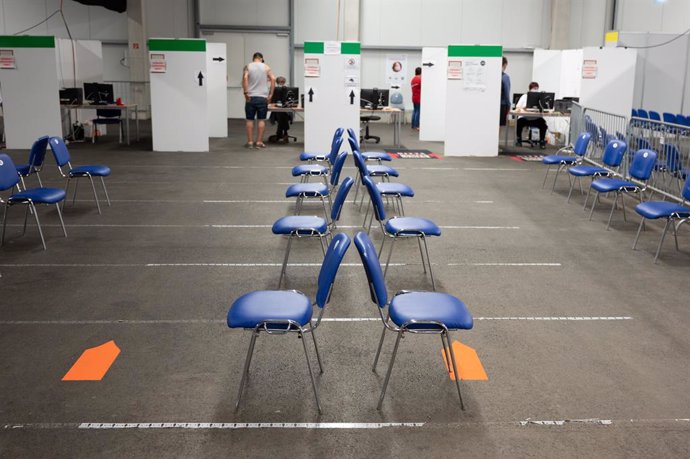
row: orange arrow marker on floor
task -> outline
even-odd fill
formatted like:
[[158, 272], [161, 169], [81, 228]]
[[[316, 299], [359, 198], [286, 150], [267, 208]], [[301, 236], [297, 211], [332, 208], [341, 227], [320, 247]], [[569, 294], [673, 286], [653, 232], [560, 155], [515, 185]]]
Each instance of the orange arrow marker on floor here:
[[[460, 376], [460, 380], [476, 380], [485, 381], [489, 379], [477, 354], [475, 349], [465, 345], [458, 341], [453, 341], [452, 345], [456, 363], [458, 367], [458, 371]], [[455, 381], [455, 375], [452, 369], [452, 365], [448, 364], [444, 350], [441, 349], [442, 356], [451, 380]]]
[[64, 381], [101, 381], [121, 351], [113, 340], [99, 346], [85, 350], [62, 379]]

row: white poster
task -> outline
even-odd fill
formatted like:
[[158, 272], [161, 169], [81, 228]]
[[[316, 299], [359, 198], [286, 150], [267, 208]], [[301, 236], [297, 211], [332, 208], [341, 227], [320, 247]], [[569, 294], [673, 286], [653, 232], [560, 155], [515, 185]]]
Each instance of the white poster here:
[[463, 80], [463, 64], [462, 60], [449, 60], [447, 70], [447, 78], [452, 79]]
[[475, 91], [484, 92], [486, 89], [487, 74], [486, 69], [486, 60], [481, 58], [477, 59], [465, 59], [463, 64], [464, 68], [463, 72], [464, 86], [464, 90], [469, 91]]
[[320, 77], [320, 63], [318, 58], [304, 58], [304, 77]]
[[357, 55], [344, 56], [344, 67], [347, 73], [349, 71], [350, 73], [359, 72], [360, 68], [360, 57], [361, 56]]
[[407, 59], [407, 55], [396, 54], [396, 55], [390, 54], [386, 56], [386, 78], [390, 86], [397, 86], [401, 87], [403, 83], [407, 81], [406, 76], [408, 72]]
[[150, 56], [150, 73], [166, 73], [167, 69], [167, 66], [165, 58], [165, 54], [152, 53]]
[[0, 50], [0, 68], [5, 69], [16, 69], [16, 63], [14, 55], [14, 51], [9, 49]]
[[356, 88], [360, 87], [359, 80], [359, 75], [346, 75], [345, 78], [345, 82], [344, 84], [345, 88]]
[[584, 60], [582, 68], [582, 79], [596, 79], [598, 70], [597, 60]]
[[324, 54], [329, 55], [337, 54], [341, 54], [341, 46], [340, 42], [336, 41], [326, 41], [324, 44]]

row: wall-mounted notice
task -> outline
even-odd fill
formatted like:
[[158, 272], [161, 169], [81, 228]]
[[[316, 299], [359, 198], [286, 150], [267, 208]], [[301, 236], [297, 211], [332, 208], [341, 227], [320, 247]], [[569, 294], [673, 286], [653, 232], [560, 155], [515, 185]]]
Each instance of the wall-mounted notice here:
[[9, 49], [2, 49], [0, 52], [0, 69], [16, 69], [16, 63], [14, 53], [14, 51]]
[[341, 54], [341, 47], [340, 42], [336, 41], [328, 41], [324, 42], [324, 54], [328, 55]]
[[582, 68], [582, 79], [596, 79], [598, 70], [597, 60], [584, 60]]
[[358, 88], [360, 87], [359, 80], [359, 75], [346, 75], [345, 78], [345, 82], [344, 84], [345, 88]]
[[320, 77], [321, 68], [320, 67], [320, 63], [318, 58], [304, 58], [304, 77]]
[[347, 73], [359, 72], [360, 68], [360, 55], [350, 55], [344, 57], [344, 67]]
[[386, 55], [386, 79], [390, 86], [398, 85], [399, 86], [406, 81], [407, 67], [407, 55], [393, 54]]
[[482, 92], [486, 90], [486, 82], [487, 78], [486, 67], [486, 59], [464, 59], [464, 66], [463, 74], [464, 84], [464, 91], [478, 91]]
[[463, 60], [454, 60], [448, 59], [447, 78], [454, 80], [463, 80]]
[[166, 73], [167, 69], [167, 64], [165, 58], [165, 54], [159, 53], [150, 53], [150, 73]]

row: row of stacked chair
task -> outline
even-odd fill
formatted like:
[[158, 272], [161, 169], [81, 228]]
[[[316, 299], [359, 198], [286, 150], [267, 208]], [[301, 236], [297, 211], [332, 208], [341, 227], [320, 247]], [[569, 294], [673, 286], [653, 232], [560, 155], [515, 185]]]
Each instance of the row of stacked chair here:
[[667, 123], [690, 127], [690, 116], [686, 116], [682, 114], [674, 114], [669, 112], [665, 112], [661, 114], [655, 111], [638, 108], [640, 109], [633, 109], [631, 115], [634, 117]]
[[[27, 164], [15, 164], [7, 154], [0, 154], [0, 191], [10, 191], [9, 196], [5, 199], [0, 198], [0, 203], [4, 203], [2, 241], [4, 246], [7, 221], [7, 214], [10, 207], [17, 205], [26, 205], [26, 210], [23, 229], [25, 235], [29, 211], [34, 215], [44, 251], [47, 247], [39, 219], [36, 205], [55, 205], [65, 238], [68, 234], [65, 227], [60, 204], [64, 205], [72, 179], [89, 178], [93, 191], [99, 214], [101, 213], [99, 199], [94, 182], [94, 177], [99, 177], [108, 206], [110, 202], [103, 177], [109, 176], [112, 171], [107, 166], [95, 165], [72, 166], [69, 152], [62, 138], [43, 136], [36, 140], [31, 147]], [[48, 145], [52, 151], [60, 176], [66, 179], [65, 189], [44, 187], [40, 175], [43, 168]], [[32, 175], [36, 175], [39, 187], [28, 188], [26, 183]], [[76, 182], [73, 195], [73, 205], [76, 201], [78, 182]]]
[[628, 147], [624, 140], [612, 139], [607, 144], [602, 157], [603, 166], [584, 164], [584, 159], [590, 148], [592, 136], [589, 132], [583, 132], [578, 137], [573, 147], [560, 150], [556, 155], [546, 155], [542, 161], [547, 167], [543, 187], [552, 166], [558, 166], [552, 187], [552, 193], [555, 188], [559, 172], [567, 171], [569, 175], [570, 187], [568, 198], [569, 203], [576, 178], [579, 183], [582, 194], [582, 178], [587, 176], [591, 179], [584, 205], [585, 211], [591, 192], [595, 193], [589, 215], [590, 221], [601, 194], [614, 194], [606, 229], [610, 228], [614, 211], [620, 202], [624, 218], [627, 222], [624, 195], [634, 194], [638, 196], [639, 202], [634, 209], [641, 219], [633, 244], [633, 249], [636, 249], [641, 230], [644, 228], [646, 220], [665, 219], [665, 224], [653, 262], [656, 263], [669, 227], [673, 229], [676, 247], [678, 251], [677, 230], [682, 224], [690, 221], [690, 207], [686, 206], [686, 201], [690, 201], [690, 176], [686, 179], [681, 191], [682, 203], [677, 203], [664, 200], [644, 200], [644, 194], [653, 176], [654, 171], [658, 169], [657, 152], [647, 148], [638, 149], [633, 155], [628, 170], [621, 173], [620, 168]]
[[[390, 177], [400, 175], [393, 167], [381, 165], [383, 161], [391, 161], [391, 156], [384, 152], [360, 152], [357, 138], [353, 130], [336, 129], [332, 140], [330, 152], [303, 152], [300, 156], [301, 164], [292, 168], [292, 176], [300, 178], [300, 183], [289, 186], [286, 192], [286, 198], [296, 198], [295, 214], [279, 218], [272, 227], [273, 234], [287, 236], [288, 242], [278, 284], [280, 289], [284, 278], [292, 242], [295, 238], [316, 237], [321, 241], [324, 257], [317, 280], [316, 296], [313, 302], [303, 293], [292, 290], [267, 290], [250, 292], [235, 300], [228, 311], [227, 323], [230, 328], [242, 328], [252, 332], [240, 384], [236, 407], [239, 408], [247, 378], [256, 340], [263, 331], [266, 335], [294, 333], [301, 337], [318, 411], [322, 410], [306, 344], [306, 335], [311, 334], [320, 372], [323, 373], [323, 364], [314, 332], [321, 322], [325, 306], [329, 301], [338, 269], [351, 241], [345, 233], [334, 233], [349, 191], [355, 185], [357, 193], [362, 186], [370, 199], [373, 214], [367, 227], [368, 209], [363, 224], [367, 231], [357, 231], [354, 240], [364, 268], [372, 301], [376, 304], [383, 327], [372, 370], [376, 369], [387, 330], [396, 333], [397, 337], [376, 409], [381, 409], [401, 338], [407, 333], [439, 334], [442, 340], [446, 361], [451, 363], [455, 375], [459, 374], [449, 334], [450, 330], [471, 329], [473, 325], [472, 316], [463, 302], [450, 294], [436, 292], [427, 248], [425, 261], [422, 246], [428, 236], [441, 236], [440, 228], [428, 219], [400, 215], [387, 219], [384, 198], [391, 199], [399, 213], [403, 211], [402, 198], [414, 196], [414, 191], [407, 185], [390, 183]], [[383, 242], [378, 254], [368, 234], [374, 217], [380, 224], [384, 239], [416, 238], [419, 244], [425, 273], [427, 261], [434, 291], [430, 292], [402, 291], [391, 298], [388, 294], [385, 279], [393, 247], [392, 243], [385, 269], [380, 262]], [[358, 172], [357, 183], [350, 177], [339, 180], [348, 152], [341, 149], [346, 135]], [[325, 217], [300, 215], [306, 199], [319, 199]], [[464, 408], [458, 378], [454, 378], [460, 404]], [[324, 183], [308, 182], [311, 177], [319, 177]], [[318, 308], [318, 314], [314, 319], [314, 308]], [[380, 178], [382, 182], [374, 182], [374, 178]]]

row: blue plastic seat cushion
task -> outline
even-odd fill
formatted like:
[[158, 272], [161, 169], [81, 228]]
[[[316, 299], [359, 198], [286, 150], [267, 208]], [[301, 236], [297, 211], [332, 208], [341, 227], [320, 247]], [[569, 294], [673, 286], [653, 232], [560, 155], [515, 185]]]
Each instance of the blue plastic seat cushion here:
[[368, 174], [372, 176], [389, 176], [398, 177], [399, 175], [398, 171], [393, 168], [389, 166], [379, 165], [372, 165], [370, 166], [366, 166]]
[[666, 218], [676, 213], [680, 218], [690, 217], [690, 209], [673, 202], [663, 201], [648, 201], [638, 204], [635, 208], [636, 212], [645, 218], [650, 219]]
[[[422, 321], [433, 321], [443, 323], [448, 329], [471, 329], [473, 325], [473, 318], [466, 306], [461, 300], [449, 294], [437, 292], [411, 292], [397, 295], [392, 299], [389, 310], [391, 319], [399, 327], [411, 320]], [[428, 328], [421, 325], [415, 328]]]
[[604, 179], [599, 179], [592, 182], [591, 187], [597, 191], [601, 193], [605, 193], [614, 191], [619, 190], [623, 188], [634, 188], [639, 186], [632, 182], [624, 180], [611, 178], [606, 178]]
[[601, 167], [588, 165], [579, 165], [571, 167], [567, 171], [572, 175], [578, 177], [588, 176], [592, 176], [597, 174], [604, 175], [610, 172], [606, 169]]
[[327, 175], [328, 171], [327, 167], [320, 165], [297, 165], [292, 170], [292, 176], [311, 175]]
[[326, 220], [320, 217], [295, 215], [283, 217], [277, 220], [272, 227], [272, 232], [275, 234], [287, 235], [295, 233], [302, 235], [307, 235], [315, 233], [324, 234], [327, 232], [328, 226]]
[[[292, 320], [303, 326], [311, 320], [312, 314], [312, 307], [309, 298], [302, 294], [294, 291], [254, 291], [240, 297], [233, 303], [228, 312], [227, 325], [231, 328], [254, 328], [260, 323], [267, 320]], [[276, 324], [275, 328], [286, 328]]]
[[52, 204], [62, 201], [65, 197], [65, 190], [56, 188], [33, 188], [13, 194], [9, 199], [9, 202], [25, 202], [30, 200], [35, 203]]
[[426, 236], [441, 236], [441, 229], [433, 222], [427, 219], [415, 217], [396, 217], [389, 219], [385, 225], [386, 232], [390, 234], [407, 235], [416, 235], [423, 234]]
[[307, 161], [311, 160], [324, 161], [326, 160], [327, 155], [322, 153], [304, 152], [302, 152], [299, 157], [301, 161]]
[[15, 165], [15, 167], [18, 173], [23, 176], [26, 176], [30, 174], [31, 166], [28, 164], [23, 164], [21, 165]]
[[84, 176], [88, 175], [95, 176], [108, 176], [112, 173], [109, 167], [102, 165], [83, 165], [81, 166], [77, 166], [70, 170], [70, 176]]
[[370, 151], [368, 152], [361, 152], [362, 157], [366, 160], [369, 161], [373, 160], [390, 161], [392, 160], [392, 158], [388, 153], [380, 151]]
[[407, 197], [414, 197], [414, 190], [409, 186], [405, 184], [393, 182], [382, 182], [378, 183], [375, 183], [380, 193], [385, 196], [388, 195], [399, 195]]
[[569, 156], [561, 155], [547, 155], [542, 159], [543, 164], [549, 165], [568, 164], [573, 164], [577, 161], [577, 157], [568, 155]]
[[325, 184], [321, 183], [300, 183], [296, 184], [290, 185], [286, 191], [286, 197], [297, 197], [302, 195], [315, 197], [322, 196], [327, 196], [329, 193], [329, 189]]

